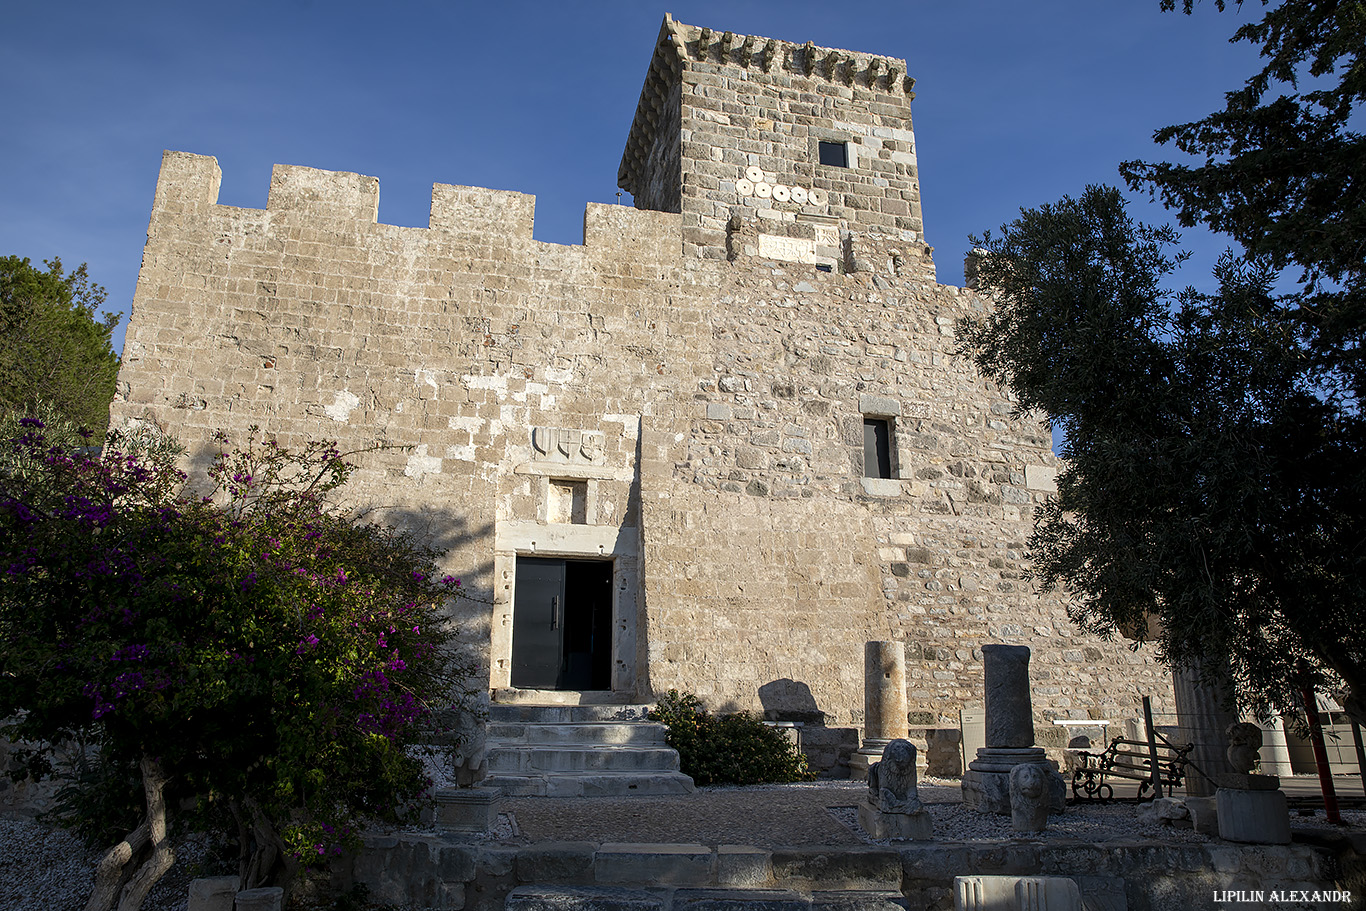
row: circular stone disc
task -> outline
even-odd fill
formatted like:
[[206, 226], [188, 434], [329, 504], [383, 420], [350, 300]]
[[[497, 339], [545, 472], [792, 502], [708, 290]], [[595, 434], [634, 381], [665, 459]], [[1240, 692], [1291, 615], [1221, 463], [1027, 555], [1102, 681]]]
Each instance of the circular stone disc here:
[[741, 197], [747, 197], [753, 194], [754, 188], [754, 184], [749, 180], [745, 178], [740, 178], [735, 183], [735, 187], [737, 194]]
[[806, 189], [802, 187], [791, 187], [791, 198], [793, 202], [800, 204], [806, 203], [808, 198], [808, 193]]
[[825, 205], [828, 198], [825, 190], [814, 188], [808, 191], [808, 198], [811, 203], [818, 206]]
[[754, 195], [760, 198], [766, 199], [772, 197], [772, 188], [767, 182], [760, 182], [755, 184], [754, 189]]
[[745, 172], [745, 178], [754, 184], [764, 182], [764, 175], [761, 169], [756, 166], [749, 166]]
[[775, 185], [772, 190], [772, 196], [775, 201], [782, 202], [788, 201], [791, 197], [790, 189], [784, 185]]

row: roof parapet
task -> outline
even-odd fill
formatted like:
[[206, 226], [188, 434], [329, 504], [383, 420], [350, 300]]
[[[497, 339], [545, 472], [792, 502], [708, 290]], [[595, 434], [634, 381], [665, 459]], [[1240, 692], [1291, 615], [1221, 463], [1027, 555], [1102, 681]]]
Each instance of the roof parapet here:
[[904, 96], [913, 101], [915, 79], [908, 75], [904, 59], [817, 46], [810, 42], [798, 44], [752, 35], [738, 35], [679, 23], [666, 13], [661, 27], [618, 172], [618, 186], [635, 195], [640, 184], [646, 160], [655, 138], [655, 128], [661, 116], [670, 85], [689, 61], [760, 69], [765, 73], [779, 72]]

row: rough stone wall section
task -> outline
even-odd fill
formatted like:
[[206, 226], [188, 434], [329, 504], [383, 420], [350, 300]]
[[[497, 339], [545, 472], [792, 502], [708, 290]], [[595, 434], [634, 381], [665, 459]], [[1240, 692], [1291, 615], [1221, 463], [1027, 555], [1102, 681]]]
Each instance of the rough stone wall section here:
[[[812, 227], [828, 220], [855, 231], [882, 230], [908, 240], [924, 240], [910, 103], [913, 98], [904, 60], [691, 27], [666, 19], [622, 165], [620, 185], [635, 194], [637, 207], [654, 208], [665, 195], [657, 188], [678, 175], [684, 224], [684, 250], [692, 256], [723, 258], [727, 223], [733, 213], [761, 217], [770, 223], [768, 232], [784, 237], [796, 222]], [[659, 168], [649, 153], [668, 120], [655, 110], [661, 98], [676, 90], [681, 91], [681, 171]], [[847, 166], [820, 163], [818, 144], [824, 142], [844, 147]]]

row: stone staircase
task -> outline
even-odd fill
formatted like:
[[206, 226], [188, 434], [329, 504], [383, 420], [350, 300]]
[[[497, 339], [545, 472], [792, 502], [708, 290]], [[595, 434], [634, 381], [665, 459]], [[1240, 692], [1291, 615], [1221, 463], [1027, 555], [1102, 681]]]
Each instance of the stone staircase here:
[[647, 721], [649, 706], [610, 704], [560, 705], [495, 704], [491, 706], [487, 732], [488, 777], [485, 785], [500, 788], [505, 796], [602, 797], [687, 794], [694, 790], [693, 781], [679, 771], [679, 756], [665, 741], [665, 726]]

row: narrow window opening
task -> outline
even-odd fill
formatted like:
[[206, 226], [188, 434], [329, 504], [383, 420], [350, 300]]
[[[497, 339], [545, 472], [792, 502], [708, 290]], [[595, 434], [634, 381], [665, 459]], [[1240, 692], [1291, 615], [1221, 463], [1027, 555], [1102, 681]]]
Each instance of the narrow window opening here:
[[833, 270], [832, 264], [817, 264], [815, 268], [819, 272], [831, 273]]
[[848, 157], [847, 144], [843, 142], [818, 141], [818, 154], [820, 164], [830, 166], [848, 168]]
[[864, 477], [887, 479], [892, 479], [891, 433], [890, 420], [883, 418], [864, 417]]

